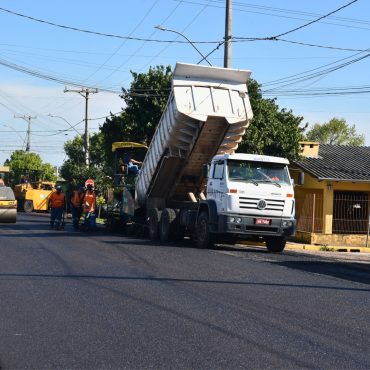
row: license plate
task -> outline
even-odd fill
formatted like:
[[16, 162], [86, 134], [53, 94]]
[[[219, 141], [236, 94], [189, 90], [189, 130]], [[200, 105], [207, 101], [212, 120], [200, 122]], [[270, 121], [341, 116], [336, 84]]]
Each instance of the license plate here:
[[270, 225], [271, 221], [270, 219], [258, 218], [255, 219], [255, 224], [258, 225]]

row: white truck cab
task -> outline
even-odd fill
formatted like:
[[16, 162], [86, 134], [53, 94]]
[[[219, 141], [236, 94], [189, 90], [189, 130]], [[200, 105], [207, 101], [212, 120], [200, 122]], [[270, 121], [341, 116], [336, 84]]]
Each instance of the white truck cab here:
[[240, 238], [247, 235], [262, 236], [266, 242], [268, 249], [274, 251], [279, 251], [285, 247], [286, 237], [295, 234], [295, 204], [293, 183], [288, 170], [289, 161], [284, 158], [261, 155], [247, 154], [224, 154], [215, 156], [211, 163], [207, 184], [207, 195], [205, 203], [214, 204], [213, 213], [217, 212], [217, 215], [210, 215], [210, 219], [217, 220], [210, 228], [210, 232], [221, 234], [237, 234]]

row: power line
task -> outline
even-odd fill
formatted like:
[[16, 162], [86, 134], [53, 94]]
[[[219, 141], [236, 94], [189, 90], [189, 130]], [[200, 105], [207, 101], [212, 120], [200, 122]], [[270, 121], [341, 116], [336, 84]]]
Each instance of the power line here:
[[[125, 39], [120, 45], [94, 72], [87, 77], [84, 81], [88, 80], [106, 65], [108, 61], [112, 59], [119, 51], [124, 46], [127, 41], [127, 39]], [[159, 0], [156, 0], [134, 28], [131, 32], [130, 31], [129, 37], [136, 31], [145, 20], [150, 13], [157, 4]], [[98, 83], [99, 83], [105, 80], [115, 73], [120, 67], [117, 67], [119, 68], [113, 70], [110, 75], [103, 80], [99, 81]]]
[[[202, 4], [203, 6], [196, 15], [192, 18], [190, 22], [188, 22], [186, 26], [180, 31], [182, 33], [186, 31], [195, 21], [203, 12], [209, 5], [209, 4], [211, 0], [207, 0], [207, 4]], [[162, 54], [164, 51], [168, 49], [170, 45], [166, 45], [140, 69], [141, 71], [151, 64], [154, 59], [158, 58], [158, 56]], [[165, 20], [160, 23], [164, 25], [167, 20], [170, 17], [168, 16]], [[176, 35], [173, 41], [176, 41], [179, 37], [179, 35]], [[180, 3], [178, 5], [182, 4], [185, 0], [179, 0]], [[191, 41], [195, 44], [198, 42]], [[177, 8], [177, 7], [172, 11], [174, 12]], [[122, 82], [125, 82], [129, 79], [127, 79]], [[219, 41], [218, 44], [220, 43]]]
[[85, 129], [84, 140], [85, 158], [85, 162], [87, 167], [89, 167], [90, 163], [89, 152], [89, 124], [88, 111], [89, 95], [91, 94], [98, 93], [97, 89], [82, 88], [79, 90], [70, 90], [66, 88], [65, 88], [64, 92], [75, 92], [81, 95], [85, 100]]
[[[302, 78], [303, 79], [307, 77], [308, 76], [312, 76], [312, 78], [316, 77], [320, 75], [320, 70], [323, 70], [323, 68], [335, 65], [339, 66], [341, 66], [337, 64], [340, 62], [346, 61], [348, 60], [353, 62], [353, 58], [363, 54], [363, 52], [360, 52], [355, 54], [348, 57], [343, 58], [331, 63], [326, 64], [322, 66], [309, 70], [285, 77], [275, 80], [269, 81], [261, 84], [264, 86], [271, 85], [277, 85], [288, 82], [298, 81]], [[313, 71], [318, 71], [316, 76], [315, 73], [308, 74], [311, 72], [315, 72]], [[368, 54], [364, 56], [366, 57], [370, 54]], [[370, 50], [370, 49], [367, 49], [366, 52]], [[332, 67], [335, 68], [337, 67]]]
[[[176, 43], [183, 44], [187, 43], [186, 41], [176, 40], [171, 40], [149, 39], [136, 37], [111, 34], [94, 31], [82, 29], [76, 27], [68, 26], [63, 25], [48, 21], [43, 20], [12, 11], [11, 10], [0, 7], [0, 11], [7, 12], [7, 13], [21, 17], [37, 22], [50, 25], [52, 26], [70, 30], [101, 36], [128, 40], [141, 41], [163, 43]], [[217, 43], [221, 41], [196, 41], [194, 43], [204, 44], [208, 44]]]
[[285, 32], [278, 35], [273, 36], [273, 38], [278, 38], [306, 27], [323, 19], [349, 6], [358, 1], [359, 0], [352, 0], [352, 1], [343, 6], [338, 8], [333, 11], [318, 18], [305, 24], [288, 31]]
[[24, 115], [22, 116], [14, 116], [14, 118], [19, 118], [25, 120], [27, 123], [28, 121], [28, 126], [26, 138], [27, 140], [26, 148], [26, 152], [29, 152], [30, 150], [30, 146], [31, 128], [31, 120], [38, 118], [35, 116], [33, 117], [29, 115], [28, 116]]
[[[97, 82], [100, 83], [106, 80], [110, 77], [116, 72], [120, 69], [135, 56], [137, 56], [137, 53], [143, 48], [146, 43], [146, 41], [145, 41], [141, 43], [141, 44], [134, 52], [134, 53], [128, 56], [115, 70], [103, 79]], [[165, 19], [163, 22], [167, 21], [175, 12], [182, 2], [182, 0], [180, 0], [180, 1], [176, 6]], [[152, 32], [149, 36], [150, 39], [156, 32], [157, 31], [152, 31]]]
[[[83, 84], [63, 79], [50, 75], [45, 74], [38, 71], [33, 70], [2, 59], [0, 59], [0, 65], [2, 65], [11, 69], [24, 73], [28, 74], [32, 76], [51, 81], [59, 83], [65, 85], [70, 85], [72, 86], [79, 87]], [[101, 91], [118, 94], [121, 93], [119, 92], [121, 91], [101, 88], [99, 90]], [[95, 87], [85, 85], [86, 88], [90, 88], [94, 89]]]
[[[303, 20], [307, 20], [307, 16], [308, 17], [317, 17], [321, 15], [319, 14], [292, 10], [288, 9], [269, 7], [252, 4], [248, 4], [239, 2], [235, 2], [234, 10], [248, 13], [257, 14], [276, 17], [288, 19]], [[350, 23], [354, 23], [368, 25], [370, 22], [363, 20], [354, 19], [350, 18], [336, 17], [328, 17], [328, 18], [342, 22]], [[321, 23], [343, 27], [350, 28], [363, 29], [367, 30], [370, 28], [364, 27], [358, 27], [344, 24], [340, 24], [331, 22], [325, 22], [321, 22]], [[301, 15], [306, 18], [299, 18], [291, 16], [275, 14], [267, 13], [262, 11], [258, 11], [247, 9], [245, 8], [250, 8], [254, 9], [263, 10], [274, 13], [283, 13]], [[214, 3], [222, 3], [222, 5], [208, 5], [211, 7], [224, 9], [224, 0], [208, 0]], [[203, 3], [198, 1], [192, 0], [181, 0], [185, 3], [199, 5], [203, 5]], [[172, 0], [175, 1], [180, 1], [178, 0]]]
[[275, 41], [280, 41], [293, 44], [297, 44], [299, 45], [312, 47], [329, 49], [347, 51], [357, 51], [362, 52], [367, 50], [365, 49], [357, 49], [338, 47], [323, 45], [308, 43], [301, 42], [289, 40], [279, 38]]

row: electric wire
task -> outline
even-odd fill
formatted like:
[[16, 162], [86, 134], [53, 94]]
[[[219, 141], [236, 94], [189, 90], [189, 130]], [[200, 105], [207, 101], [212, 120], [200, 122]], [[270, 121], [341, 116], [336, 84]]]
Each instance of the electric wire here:
[[333, 11], [326, 14], [320, 17], [305, 24], [290, 30], [277, 35], [273, 36], [273, 38], [278, 38], [297, 31], [313, 24], [320, 21], [321, 20], [328, 17], [329, 16], [340, 11], [349, 6], [357, 2], [359, 0], [353, 0], [348, 3], [338, 8]]
[[[83, 81], [85, 82], [88, 80], [104, 67], [105, 67], [108, 62], [119, 52], [126, 43], [129, 40], [125, 39], [113, 53], [101, 64], [99, 68], [98, 68]], [[157, 4], [159, 0], [156, 0], [144, 15], [138, 23], [129, 34], [130, 38], [134, 32], [140, 27], [151, 12], [153, 9]], [[103, 81], [108, 78], [116, 72], [122, 65], [116, 69], [114, 69], [112, 73], [109, 76], [102, 80]], [[101, 81], [97, 82], [100, 83]]]
[[[233, 11], [236, 11], [275, 17], [290, 19], [308, 21], [307, 17], [317, 17], [322, 16], [319, 14], [292, 10], [279, 8], [268, 7], [257, 5], [247, 4], [239, 2], [233, 2]], [[370, 24], [368, 21], [350, 18], [336, 17], [327, 17], [340, 22], [355, 23], [365, 25]], [[349, 28], [369, 30], [369, 27], [364, 27], [356, 26], [345, 24], [341, 24], [325, 21], [320, 21], [320, 23]], [[307, 18], [300, 18], [286, 15], [266, 13], [266, 12], [247, 9], [246, 8], [258, 9], [275, 12], [292, 14], [301, 15]], [[224, 9], [224, 0], [210, 0], [211, 2], [216, 3], [220, 3], [223, 5], [210, 5], [210, 7]], [[203, 5], [204, 3], [199, 1], [191, 0], [181, 0], [185, 3], [196, 5]], [[180, 1], [178, 0], [172, 0], [175, 1]]]
[[[301, 78], [305, 78], [309, 73], [311, 77], [316, 75], [314, 74], [310, 74], [311, 72], [318, 71], [317, 73], [319, 73], [321, 69], [322, 70], [327, 67], [338, 65], [340, 65], [338, 63], [349, 60], [353, 60], [351, 59], [358, 56], [364, 53], [364, 52], [360, 52], [352, 55], [321, 66], [302, 72], [289, 76], [270, 81], [264, 82], [262, 84], [263, 87], [283, 84], [289, 82], [297, 81]], [[368, 52], [370, 49], [368, 49], [364, 51]]]
[[[82, 29], [75, 27], [63, 25], [48, 21], [29, 16], [0, 7], [0, 11], [6, 12], [10, 14], [25, 18], [34, 21], [52, 26], [70, 30], [91, 34], [99, 36], [116, 38], [128, 40], [141, 41], [162, 43], [166, 43], [173, 44], [173, 43], [184, 44], [189, 43], [186, 41], [176, 40], [172, 40], [150, 39], [137, 37], [117, 35], [94, 31]], [[205, 44], [212, 44], [219, 43], [219, 41], [194, 41], [194, 43]]]

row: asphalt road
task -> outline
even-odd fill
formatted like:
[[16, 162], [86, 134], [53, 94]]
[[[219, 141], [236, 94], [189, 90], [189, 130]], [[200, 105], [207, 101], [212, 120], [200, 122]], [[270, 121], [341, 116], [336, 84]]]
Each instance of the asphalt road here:
[[278, 255], [267, 253], [264, 249], [249, 247], [237, 248], [219, 247], [212, 250], [194, 249], [191, 241], [174, 246], [99, 232], [95, 234], [74, 233], [68, 224], [64, 231], [49, 230], [47, 216], [19, 214], [17, 225], [0, 224], [0, 369], [299, 369], [303, 368], [338, 369], [370, 369], [370, 269], [368, 263], [330, 258], [291, 251]]

